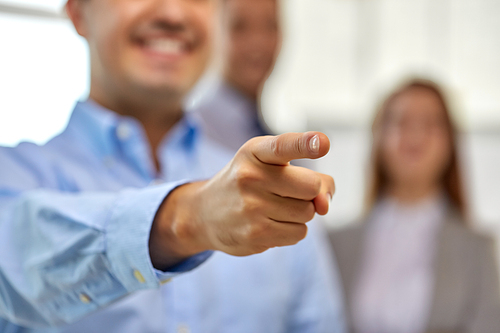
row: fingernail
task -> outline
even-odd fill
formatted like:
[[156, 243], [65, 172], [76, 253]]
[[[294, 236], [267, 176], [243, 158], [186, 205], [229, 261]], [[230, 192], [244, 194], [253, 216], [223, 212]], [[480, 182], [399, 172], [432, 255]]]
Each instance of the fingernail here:
[[309, 143], [310, 149], [312, 152], [317, 153], [319, 152], [320, 144], [319, 136], [317, 135], [316, 135], [311, 138]]
[[329, 193], [327, 193], [327, 197], [329, 204], [332, 200], [332, 195]]

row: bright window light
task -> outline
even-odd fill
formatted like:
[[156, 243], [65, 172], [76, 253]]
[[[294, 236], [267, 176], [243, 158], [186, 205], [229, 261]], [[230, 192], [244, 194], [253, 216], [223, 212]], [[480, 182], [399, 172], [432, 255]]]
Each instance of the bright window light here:
[[48, 10], [53, 11], [60, 11], [63, 7], [67, 0], [0, 0], [0, 4], [12, 5], [16, 6], [29, 7]]
[[2, 50], [0, 54], [0, 145], [14, 146], [22, 141], [31, 141], [41, 145], [64, 129], [75, 102], [88, 94], [89, 78], [88, 52], [84, 40], [76, 34], [70, 22], [65, 20], [53, 20], [7, 14], [0, 14], [0, 40], [2, 40]]

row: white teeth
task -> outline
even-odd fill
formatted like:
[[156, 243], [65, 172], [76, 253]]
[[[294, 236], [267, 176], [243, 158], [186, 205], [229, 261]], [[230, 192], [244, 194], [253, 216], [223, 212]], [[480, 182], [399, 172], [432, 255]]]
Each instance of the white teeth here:
[[161, 38], [148, 40], [146, 44], [148, 48], [155, 52], [167, 54], [172, 55], [176, 55], [182, 53], [183, 49], [184, 49], [183, 44], [181, 41], [173, 39]]

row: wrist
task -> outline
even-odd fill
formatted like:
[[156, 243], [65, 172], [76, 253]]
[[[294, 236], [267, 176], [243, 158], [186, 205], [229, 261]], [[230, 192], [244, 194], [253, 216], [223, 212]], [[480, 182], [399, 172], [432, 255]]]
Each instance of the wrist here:
[[202, 236], [204, 232], [202, 229], [203, 225], [199, 221], [196, 213], [198, 205], [197, 198], [204, 182], [197, 182], [183, 185], [173, 190], [164, 201], [158, 210], [154, 220], [151, 232], [149, 246], [151, 259], [154, 267], [163, 270], [176, 264], [198, 253], [209, 250], [209, 247], [205, 245]]

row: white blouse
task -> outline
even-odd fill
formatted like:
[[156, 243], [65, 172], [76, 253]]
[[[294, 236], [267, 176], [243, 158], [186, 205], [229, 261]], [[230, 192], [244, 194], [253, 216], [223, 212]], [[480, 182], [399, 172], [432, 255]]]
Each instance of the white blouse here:
[[361, 333], [417, 333], [424, 332], [428, 322], [432, 303], [434, 280], [434, 271], [433, 267], [440, 224], [444, 222], [446, 211], [446, 200], [441, 196], [430, 198], [412, 206], [405, 206], [388, 197], [378, 203], [369, 219], [360, 274], [353, 293], [352, 311], [355, 331]]

